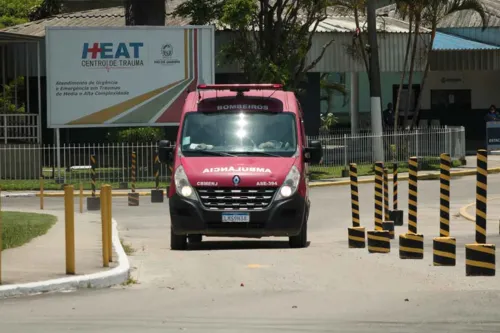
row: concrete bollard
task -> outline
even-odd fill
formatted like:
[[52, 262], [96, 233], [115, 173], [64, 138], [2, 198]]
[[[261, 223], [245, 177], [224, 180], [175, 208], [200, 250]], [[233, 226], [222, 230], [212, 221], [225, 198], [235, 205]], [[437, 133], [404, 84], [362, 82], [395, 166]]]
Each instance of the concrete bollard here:
[[456, 266], [456, 239], [450, 236], [450, 221], [449, 217], [450, 201], [450, 182], [451, 178], [450, 176], [451, 160], [449, 154], [441, 154], [440, 159], [440, 228], [439, 232], [440, 236], [433, 239], [433, 266]]
[[397, 163], [393, 163], [393, 208], [390, 212], [390, 217], [389, 219], [394, 222], [394, 225], [398, 226], [402, 226], [404, 223], [404, 213], [402, 210], [398, 210], [398, 165]]
[[487, 150], [477, 150], [476, 190], [476, 209], [475, 244], [465, 244], [466, 254], [466, 276], [494, 276], [496, 272], [496, 257], [495, 252], [496, 248], [494, 244], [486, 244], [487, 210], [487, 177], [488, 173], [487, 166]]
[[151, 190], [151, 202], [154, 203], [160, 203], [164, 202], [164, 194], [163, 190], [159, 188], [159, 182], [161, 163], [160, 163], [158, 150], [157, 149], [155, 153], [154, 164], [155, 186], [155, 189]]
[[95, 211], [100, 210], [100, 197], [96, 197], [96, 158], [94, 154], [90, 156], [91, 172], [91, 183], [92, 193], [90, 197], [87, 197], [87, 210], [90, 211]]
[[399, 238], [399, 257], [402, 259], [423, 259], [424, 255], [424, 236], [417, 233], [417, 216], [418, 188], [417, 184], [418, 168], [418, 161], [417, 157], [411, 157], [409, 161], [409, 178], [408, 182], [409, 186], [408, 215], [408, 232], [405, 234], [401, 234]]
[[349, 248], [365, 248], [366, 244], [365, 239], [365, 228], [360, 226], [359, 203], [358, 187], [357, 166], [355, 163], [351, 163], [349, 172], [350, 180], [351, 199], [352, 221], [352, 227], [348, 228], [348, 242]]
[[137, 159], [136, 152], [134, 151], [132, 152], [131, 169], [131, 191], [128, 195], [128, 206], [139, 206], [139, 193], [135, 192], [136, 188], [135, 189], [136, 181], [136, 167]]

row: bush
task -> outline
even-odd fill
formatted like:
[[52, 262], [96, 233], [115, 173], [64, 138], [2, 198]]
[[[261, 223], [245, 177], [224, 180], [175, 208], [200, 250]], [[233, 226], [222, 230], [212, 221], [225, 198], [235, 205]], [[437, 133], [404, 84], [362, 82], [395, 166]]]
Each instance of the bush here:
[[155, 142], [162, 139], [164, 135], [162, 128], [154, 127], [145, 127], [143, 128], [132, 128], [120, 130], [113, 132], [108, 133], [108, 140], [115, 142], [129, 142], [133, 143], [138, 142]]

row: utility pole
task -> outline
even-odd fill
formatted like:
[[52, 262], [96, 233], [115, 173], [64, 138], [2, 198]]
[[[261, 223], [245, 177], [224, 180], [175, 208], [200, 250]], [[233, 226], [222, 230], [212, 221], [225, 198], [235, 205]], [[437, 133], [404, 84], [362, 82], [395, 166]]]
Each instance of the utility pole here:
[[373, 152], [376, 161], [384, 161], [384, 154], [382, 134], [383, 134], [382, 123], [381, 96], [381, 85], [378, 48], [376, 20], [376, 4], [377, 0], [367, 0], [367, 14], [368, 36], [369, 50], [370, 88], [371, 112], [371, 121], [373, 137]]

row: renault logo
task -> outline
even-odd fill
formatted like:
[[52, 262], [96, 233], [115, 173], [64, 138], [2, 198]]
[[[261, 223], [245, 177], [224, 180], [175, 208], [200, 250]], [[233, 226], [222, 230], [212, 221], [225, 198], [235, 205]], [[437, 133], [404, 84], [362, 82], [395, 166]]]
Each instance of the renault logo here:
[[241, 181], [240, 177], [236, 175], [237, 176], [234, 176], [232, 180], [234, 185], [237, 186], [240, 182]]

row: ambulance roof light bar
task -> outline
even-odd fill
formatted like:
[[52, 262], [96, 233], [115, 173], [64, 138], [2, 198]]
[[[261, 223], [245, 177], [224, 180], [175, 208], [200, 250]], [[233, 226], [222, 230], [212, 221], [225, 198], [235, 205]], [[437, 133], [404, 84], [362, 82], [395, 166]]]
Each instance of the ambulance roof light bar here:
[[252, 90], [283, 90], [283, 84], [201, 84], [197, 86], [197, 90], [226, 90], [238, 92], [244, 92]]

